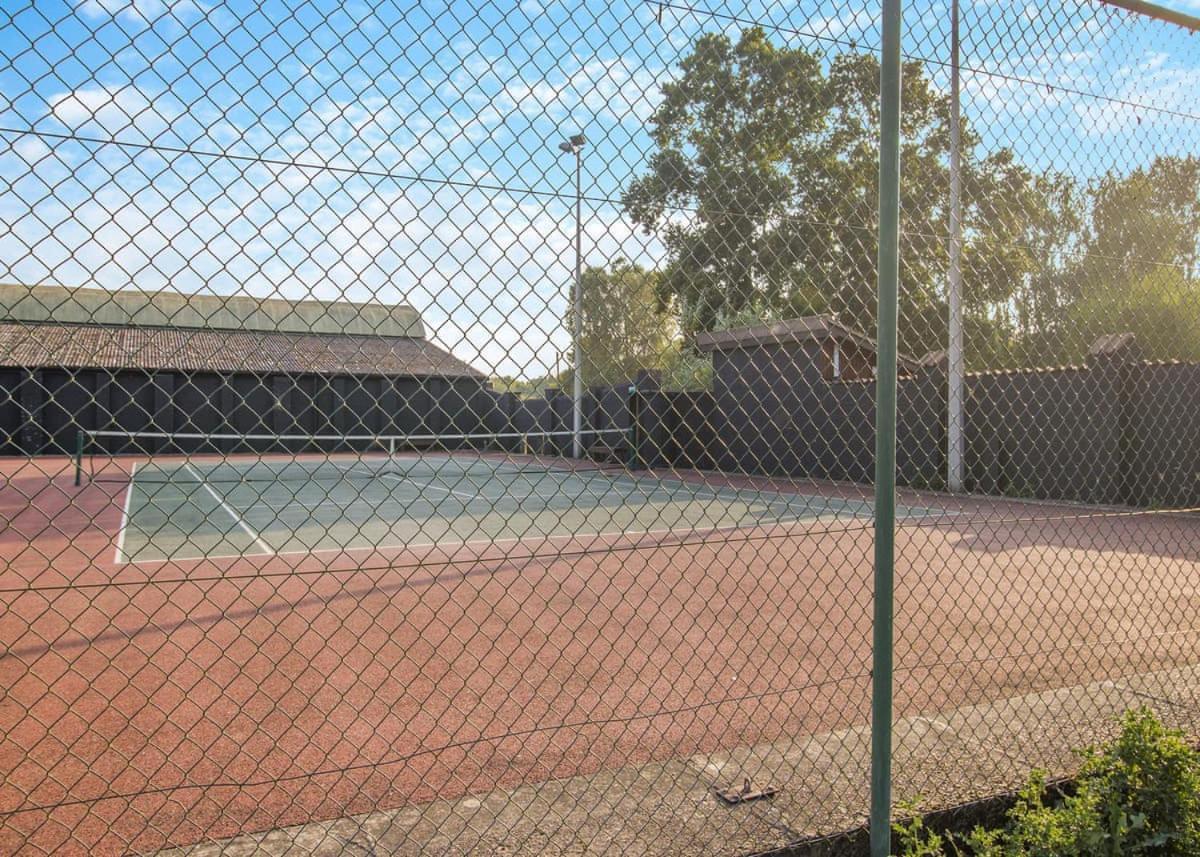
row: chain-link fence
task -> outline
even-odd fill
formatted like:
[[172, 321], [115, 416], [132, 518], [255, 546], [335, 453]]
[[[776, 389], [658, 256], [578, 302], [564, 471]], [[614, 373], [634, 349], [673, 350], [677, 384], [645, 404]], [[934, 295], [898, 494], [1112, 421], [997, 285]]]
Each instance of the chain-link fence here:
[[[881, 24], [880, 4], [728, 2], [226, 3], [209, 0], [5, 1], [0, 26], [0, 851], [101, 854], [196, 848], [195, 853], [754, 853], [837, 834], [847, 850], [868, 814], [874, 577], [879, 211]], [[1197, 739], [1200, 525], [1200, 162], [1195, 94], [1200, 62], [1189, 19], [1165, 21], [1090, 1], [1021, 6], [969, 1], [908, 6], [903, 30], [896, 444], [893, 797], [931, 809], [958, 807], [1018, 786], [1033, 765], [1069, 777], [1075, 748], [1107, 735], [1120, 711], [1144, 703]]]

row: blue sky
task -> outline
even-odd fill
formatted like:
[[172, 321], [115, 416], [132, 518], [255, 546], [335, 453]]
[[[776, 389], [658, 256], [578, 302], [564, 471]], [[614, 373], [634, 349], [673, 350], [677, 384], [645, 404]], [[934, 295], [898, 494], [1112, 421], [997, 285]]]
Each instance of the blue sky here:
[[[562, 135], [581, 128], [588, 134], [585, 251], [593, 264], [624, 256], [652, 265], [663, 262], [662, 246], [634, 229], [613, 202], [652, 151], [645, 127], [660, 90], [697, 34], [763, 20], [779, 42], [832, 52], [877, 44], [877, 4], [725, 2], [550, 2], [505, 0], [489, 3], [220, 3], [213, 0], [87, 0], [83, 3], [3, 0], [0, 43], [0, 280], [300, 297], [405, 300], [420, 309], [435, 339], [487, 371], [538, 376], [570, 342], [561, 322], [572, 270], [568, 163], [555, 148]], [[1027, 163], [1090, 175], [1147, 162], [1155, 155], [1197, 151], [1196, 92], [1200, 51], [1181, 29], [1086, 4], [1045, 7], [979, 0], [963, 4], [964, 110], [990, 145], [1011, 145]], [[936, 62], [949, 58], [946, 4], [933, 0], [907, 4], [906, 52]], [[945, 86], [945, 69], [934, 64], [934, 79]]]

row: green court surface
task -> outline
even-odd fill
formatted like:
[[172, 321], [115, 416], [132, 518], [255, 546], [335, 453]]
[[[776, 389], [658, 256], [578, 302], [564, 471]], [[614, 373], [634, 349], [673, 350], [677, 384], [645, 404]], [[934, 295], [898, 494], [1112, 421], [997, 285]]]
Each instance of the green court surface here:
[[[867, 522], [872, 508], [866, 501], [708, 485], [621, 472], [614, 474], [594, 470], [522, 469], [509, 462], [474, 459], [464, 463], [448, 455], [413, 466], [392, 460], [250, 461], [151, 463], [135, 469], [128, 488], [115, 561], [140, 563], [324, 551], [448, 547], [541, 540], [556, 537], [580, 539], [641, 534], [680, 534], [716, 529], [765, 526], [817, 521]], [[901, 514], [933, 514], [930, 510], [904, 509]]]

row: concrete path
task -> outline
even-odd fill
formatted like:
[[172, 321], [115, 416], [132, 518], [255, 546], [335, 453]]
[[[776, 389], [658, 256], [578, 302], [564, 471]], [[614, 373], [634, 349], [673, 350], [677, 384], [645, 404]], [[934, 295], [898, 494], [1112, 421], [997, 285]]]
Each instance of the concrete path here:
[[[555, 855], [596, 854], [651, 855], [748, 854], [780, 847], [801, 838], [853, 828], [865, 822], [869, 760], [869, 728], [861, 727], [688, 758], [527, 785], [515, 789], [276, 830], [164, 852], [175, 857], [324, 854]], [[922, 809], [936, 809], [1006, 791], [1020, 785], [1032, 767], [1041, 766], [1055, 775], [1073, 774], [1078, 761], [1073, 749], [1112, 736], [1122, 711], [1142, 704], [1151, 707], [1169, 724], [1200, 737], [1200, 665], [1027, 695], [992, 703], [908, 718], [895, 724], [894, 796], [905, 801], [920, 797]], [[748, 776], [753, 784], [778, 787], [775, 797], [731, 807], [714, 798], [713, 786], [742, 782]]]

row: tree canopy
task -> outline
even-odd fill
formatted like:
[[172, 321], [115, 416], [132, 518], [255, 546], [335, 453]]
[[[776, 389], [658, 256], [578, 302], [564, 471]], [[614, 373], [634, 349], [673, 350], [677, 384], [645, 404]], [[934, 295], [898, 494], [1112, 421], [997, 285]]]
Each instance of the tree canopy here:
[[[807, 49], [775, 46], [760, 28], [748, 28], [736, 40], [721, 32], [698, 36], [649, 122], [654, 147], [644, 171], [626, 186], [622, 205], [636, 224], [661, 238], [669, 258], [655, 286], [660, 306], [675, 308], [685, 338], [747, 313], [781, 318], [827, 311], [868, 332], [875, 324], [879, 64], [872, 53], [848, 52], [828, 57]], [[1197, 231], [1200, 227], [1200, 160], [1162, 156], [1144, 168], [1112, 172], [1090, 182], [1065, 172], [1030, 167], [1008, 146], [984, 147], [968, 116], [962, 119], [963, 295], [968, 364], [979, 368], [1079, 358], [1097, 322], [1116, 329], [1142, 305], [1148, 316], [1183, 314], [1196, 291]], [[900, 348], [915, 355], [946, 346], [950, 104], [920, 61], [908, 61], [903, 71]]]
[[[659, 274], [619, 258], [607, 267], [587, 266], [582, 273], [582, 296], [583, 312], [581, 338], [582, 372], [585, 386], [620, 383], [634, 379], [640, 369], [660, 366], [671, 345], [675, 330], [675, 320], [660, 301], [658, 284]], [[572, 314], [569, 309], [565, 323], [573, 330]]]

